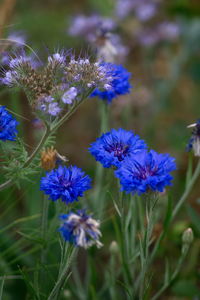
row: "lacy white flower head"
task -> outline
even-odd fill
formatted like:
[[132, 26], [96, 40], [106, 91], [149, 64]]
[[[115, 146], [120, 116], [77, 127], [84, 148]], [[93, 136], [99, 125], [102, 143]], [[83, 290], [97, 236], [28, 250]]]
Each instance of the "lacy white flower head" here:
[[100, 225], [99, 221], [96, 220], [91, 217], [91, 215], [87, 215], [85, 211], [84, 210], [80, 210], [75, 213], [73, 212], [68, 213], [70, 214], [65, 214], [60, 217], [64, 222], [61, 226], [59, 230], [66, 241], [70, 242], [79, 247], [82, 247], [86, 249], [94, 245], [96, 245], [99, 249], [102, 245], [102, 244], [99, 240], [100, 236], [101, 238], [101, 233], [99, 229]]

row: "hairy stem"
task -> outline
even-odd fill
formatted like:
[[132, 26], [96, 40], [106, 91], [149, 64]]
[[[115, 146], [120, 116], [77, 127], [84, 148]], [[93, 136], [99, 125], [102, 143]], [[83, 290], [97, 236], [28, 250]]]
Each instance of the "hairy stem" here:
[[74, 257], [76, 252], [76, 248], [73, 248], [72, 252], [71, 253], [67, 258], [67, 261], [63, 269], [63, 270], [58, 277], [57, 281], [48, 298], [46, 299], [49, 300], [54, 300], [58, 299], [61, 290], [66, 281], [69, 269], [69, 268]]

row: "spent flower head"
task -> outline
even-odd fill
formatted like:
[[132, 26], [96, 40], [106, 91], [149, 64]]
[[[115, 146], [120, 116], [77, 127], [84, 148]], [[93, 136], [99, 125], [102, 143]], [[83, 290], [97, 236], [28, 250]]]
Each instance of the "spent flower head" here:
[[76, 246], [85, 248], [86, 249], [94, 245], [96, 245], [98, 248], [102, 246], [102, 244], [99, 240], [100, 236], [101, 238], [101, 233], [99, 229], [100, 225], [99, 221], [93, 219], [91, 215], [87, 215], [85, 211], [84, 210], [80, 210], [75, 213], [73, 212], [68, 213], [70, 214], [65, 214], [60, 217], [63, 222], [59, 230], [65, 240], [72, 243]]

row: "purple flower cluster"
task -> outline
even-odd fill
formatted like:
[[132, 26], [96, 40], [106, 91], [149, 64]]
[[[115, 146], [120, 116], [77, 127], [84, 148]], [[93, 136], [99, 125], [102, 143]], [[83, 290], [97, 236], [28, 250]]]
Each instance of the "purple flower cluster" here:
[[171, 181], [173, 178], [170, 174], [176, 167], [174, 159], [167, 154], [159, 154], [152, 150], [148, 151], [145, 142], [131, 132], [121, 129], [117, 130], [113, 129], [111, 131], [104, 134], [93, 143], [89, 149], [90, 153], [105, 167], [109, 167], [113, 166], [118, 169], [114, 173], [118, 177], [124, 191], [128, 193], [137, 193], [139, 194], [144, 193], [150, 190], [162, 192], [167, 185], [171, 185]]
[[180, 28], [178, 24], [174, 22], [163, 22], [154, 27], [147, 28], [143, 28], [142, 30], [138, 32], [138, 40], [142, 45], [147, 46], [153, 46], [158, 43], [164, 41], [173, 41], [177, 39], [179, 37], [180, 33]]
[[76, 59], [72, 57], [68, 58], [68, 54], [64, 51], [60, 51], [48, 56], [46, 64], [37, 64], [34, 59], [23, 52], [19, 54], [9, 58], [8, 62], [0, 82], [10, 87], [17, 86], [23, 88], [33, 109], [40, 112], [40, 117], [57, 117], [66, 107], [66, 105], [71, 105], [89, 96], [92, 91], [96, 88], [105, 91], [112, 88], [113, 78], [110, 72], [110, 66], [101, 64], [98, 62], [91, 62], [88, 58], [80, 59], [82, 58]]
[[150, 0], [152, 1], [144, 0], [118, 0], [116, 6], [116, 14], [118, 17], [122, 19], [126, 17], [131, 13], [133, 12], [137, 18], [141, 21], [147, 21], [153, 17], [157, 12], [158, 7], [156, 1]]

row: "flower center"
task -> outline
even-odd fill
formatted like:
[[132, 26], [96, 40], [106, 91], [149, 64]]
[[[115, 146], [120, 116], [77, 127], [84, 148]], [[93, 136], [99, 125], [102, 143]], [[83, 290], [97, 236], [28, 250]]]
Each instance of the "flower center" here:
[[127, 154], [129, 149], [129, 146], [127, 145], [123, 145], [118, 143], [116, 144], [111, 146], [108, 150], [110, 153], [114, 153], [114, 156], [118, 158], [119, 161], [122, 161]]
[[142, 167], [139, 163], [136, 165], [135, 166], [137, 170], [137, 172], [134, 172], [136, 176], [137, 177], [142, 180], [144, 180], [151, 176], [155, 175], [155, 172], [156, 174], [158, 168], [156, 167], [158, 166], [154, 166], [152, 169], [150, 165], [148, 165], [144, 167]]

